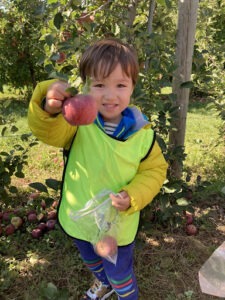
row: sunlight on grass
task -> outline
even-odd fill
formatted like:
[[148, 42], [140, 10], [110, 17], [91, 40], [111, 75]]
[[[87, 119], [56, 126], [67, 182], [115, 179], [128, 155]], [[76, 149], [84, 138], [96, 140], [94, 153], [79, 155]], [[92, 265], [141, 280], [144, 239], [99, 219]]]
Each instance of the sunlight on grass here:
[[[203, 176], [207, 180], [216, 179], [215, 177], [219, 170], [219, 163], [223, 161], [224, 152], [222, 144], [218, 144], [219, 138], [219, 126], [221, 125], [221, 121], [214, 113], [209, 111], [205, 114], [201, 111], [189, 112], [188, 114], [187, 123], [185, 144], [187, 156], [185, 163], [185, 167], [191, 169], [193, 173]], [[217, 174], [218, 178], [221, 174]]]

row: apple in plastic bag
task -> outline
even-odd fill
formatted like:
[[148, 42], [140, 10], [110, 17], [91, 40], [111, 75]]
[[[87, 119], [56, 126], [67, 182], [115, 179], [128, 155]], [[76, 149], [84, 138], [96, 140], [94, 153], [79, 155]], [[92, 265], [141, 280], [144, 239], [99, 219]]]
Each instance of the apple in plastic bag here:
[[74, 96], [66, 99], [63, 103], [62, 109], [62, 113], [66, 121], [70, 124], [74, 126], [81, 125], [87, 125], [93, 123], [97, 116], [97, 105], [95, 100], [91, 95], [85, 94], [78, 94]]
[[96, 253], [102, 257], [105, 258], [116, 255], [117, 249], [117, 242], [115, 238], [111, 236], [107, 235], [100, 240], [96, 243], [95, 248]]

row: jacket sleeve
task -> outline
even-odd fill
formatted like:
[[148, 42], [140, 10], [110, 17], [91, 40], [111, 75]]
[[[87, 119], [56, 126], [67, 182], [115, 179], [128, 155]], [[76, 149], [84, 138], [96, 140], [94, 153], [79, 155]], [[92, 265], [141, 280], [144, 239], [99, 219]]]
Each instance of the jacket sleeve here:
[[28, 124], [33, 134], [41, 141], [47, 144], [52, 146], [64, 148], [68, 148], [74, 135], [76, 131], [77, 127], [71, 125], [66, 122], [61, 113], [56, 116], [53, 116], [46, 112], [41, 108], [41, 101], [46, 95], [48, 87], [56, 80], [48, 80], [37, 84], [32, 96], [29, 106], [28, 113]]
[[128, 193], [131, 199], [131, 207], [124, 213], [131, 214], [142, 209], [153, 200], [153, 199], [159, 192], [166, 178], [168, 165], [157, 142], [155, 140], [152, 150], [145, 160], [140, 163], [137, 173], [131, 182], [127, 185], [121, 189], [124, 190]]

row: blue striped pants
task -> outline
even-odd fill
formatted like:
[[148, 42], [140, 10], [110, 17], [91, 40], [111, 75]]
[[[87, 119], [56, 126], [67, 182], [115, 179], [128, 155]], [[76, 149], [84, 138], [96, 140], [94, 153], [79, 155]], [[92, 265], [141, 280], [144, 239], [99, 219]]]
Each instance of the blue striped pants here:
[[74, 242], [78, 249], [83, 260], [85, 264], [88, 268], [98, 280], [107, 285], [111, 285], [117, 294], [119, 299], [123, 300], [138, 300], [138, 289], [136, 279], [133, 268], [133, 258], [134, 242], [128, 245], [118, 247], [118, 253], [116, 265], [101, 257], [96, 254], [92, 244], [88, 242], [82, 240], [74, 239]]

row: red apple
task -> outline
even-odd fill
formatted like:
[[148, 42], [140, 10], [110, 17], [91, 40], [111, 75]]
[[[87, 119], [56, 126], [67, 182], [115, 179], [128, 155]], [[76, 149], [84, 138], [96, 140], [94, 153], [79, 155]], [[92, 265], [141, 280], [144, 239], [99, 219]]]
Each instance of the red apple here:
[[46, 230], [47, 230], [47, 226], [46, 223], [42, 222], [38, 224], [37, 227], [37, 228], [42, 230], [42, 232]]
[[55, 210], [51, 210], [53, 211], [49, 211], [47, 216], [47, 220], [53, 219], [57, 219], [57, 211]]
[[2, 216], [3, 221], [7, 221], [5, 222], [10, 221], [10, 213], [12, 212], [9, 211], [5, 211], [7, 212], [3, 212], [3, 218]]
[[42, 199], [41, 204], [42, 209], [45, 210], [46, 208], [46, 203], [44, 199]]
[[23, 222], [22, 218], [18, 216], [14, 216], [13, 218], [12, 216], [11, 223], [15, 228], [16, 229], [17, 229], [22, 226]]
[[117, 248], [117, 241], [112, 236], [106, 235], [99, 241], [97, 243], [95, 247], [95, 250], [97, 254], [103, 257], [114, 256], [116, 254]]
[[10, 224], [8, 224], [5, 228], [5, 233], [7, 236], [11, 235], [15, 232], [15, 228], [14, 225]]
[[185, 215], [186, 220], [186, 224], [189, 225], [193, 223], [194, 219], [192, 214], [186, 213], [186, 217]]
[[51, 206], [53, 207], [51, 208], [57, 208], [58, 204], [58, 201], [56, 200], [54, 200]]
[[46, 224], [47, 228], [49, 231], [55, 229], [56, 221], [57, 220], [51, 219], [47, 221]]
[[42, 235], [42, 230], [39, 228], [34, 228], [31, 233], [32, 237], [35, 238], [40, 238]]
[[66, 54], [64, 52], [60, 52], [58, 53], [59, 57], [56, 61], [58, 64], [62, 64], [65, 60], [66, 58]]
[[198, 231], [196, 226], [193, 224], [188, 224], [190, 225], [186, 225], [186, 231], [187, 235], [196, 235]]
[[29, 200], [33, 200], [39, 197], [40, 195], [40, 193], [38, 192], [34, 192], [29, 195]]
[[30, 213], [29, 213], [27, 218], [29, 222], [33, 222], [32, 223], [37, 221], [38, 219], [37, 218], [37, 214], [33, 212], [32, 212]]
[[69, 98], [68, 98], [63, 102], [62, 113], [67, 122], [72, 125], [85, 125], [93, 123], [96, 118], [97, 114], [97, 106], [96, 102], [92, 96], [84, 94], [79, 94], [73, 97]]

